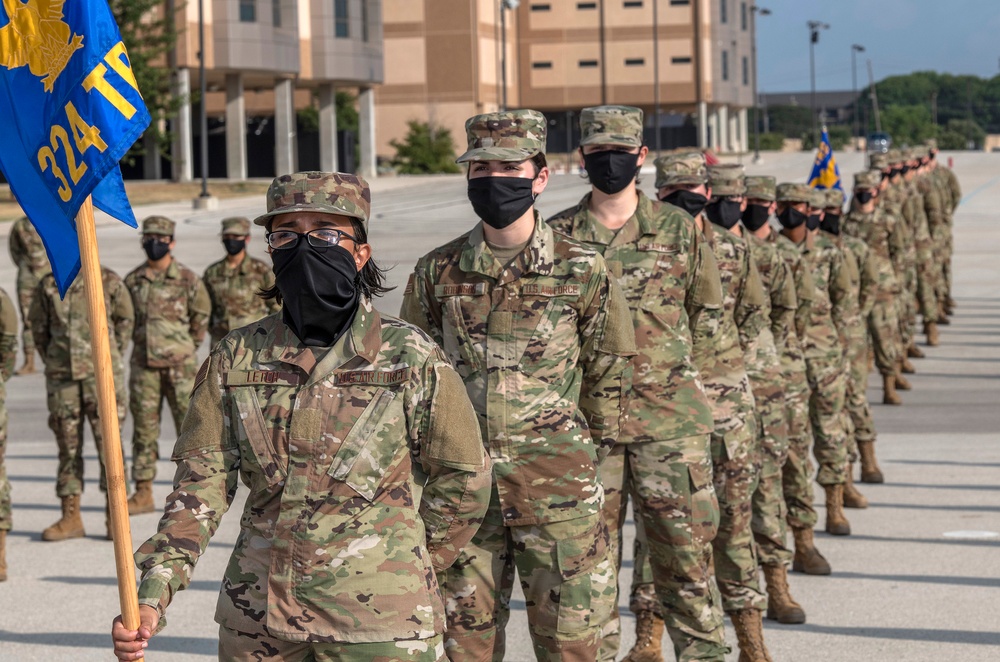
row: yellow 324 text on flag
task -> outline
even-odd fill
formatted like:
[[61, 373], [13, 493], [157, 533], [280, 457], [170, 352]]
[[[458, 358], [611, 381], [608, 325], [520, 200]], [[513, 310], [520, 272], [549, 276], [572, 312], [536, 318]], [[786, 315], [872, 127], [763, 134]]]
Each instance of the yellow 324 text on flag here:
[[[53, 123], [49, 133], [50, 144], [40, 148], [36, 155], [42, 172], [50, 171], [60, 184], [58, 194], [65, 203], [72, 199], [74, 187], [87, 171], [87, 165], [81, 159], [88, 149], [94, 148], [103, 153], [107, 148], [98, 128], [89, 124], [80, 114], [73, 103], [69, 100], [64, 107], [66, 125]], [[97, 92], [103, 100], [109, 103], [129, 121], [136, 112], [136, 108], [108, 78], [109, 67], [129, 86], [138, 92], [138, 86], [128, 62], [124, 42], [119, 42], [105, 54], [102, 62], [98, 63], [80, 83], [88, 93]]]

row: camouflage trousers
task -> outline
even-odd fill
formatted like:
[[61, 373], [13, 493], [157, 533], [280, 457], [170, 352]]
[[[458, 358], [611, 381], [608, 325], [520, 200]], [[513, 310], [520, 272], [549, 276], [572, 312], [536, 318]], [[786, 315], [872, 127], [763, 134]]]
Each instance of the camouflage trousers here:
[[403, 660], [422, 662], [437, 662], [445, 659], [442, 635], [426, 639], [367, 643], [322, 643], [290, 642], [261, 635], [250, 635], [220, 626], [218, 650], [218, 658], [227, 662], [339, 662], [343, 661], [392, 662]]
[[5, 455], [7, 439], [7, 427], [8, 417], [5, 405], [6, 399], [6, 389], [0, 382], [0, 530], [10, 530], [12, 525], [11, 502], [11, 486], [7, 476], [5, 461]]
[[782, 468], [782, 486], [787, 512], [787, 521], [790, 527], [802, 529], [814, 527], [818, 520], [818, 516], [813, 504], [814, 499], [813, 486], [813, 470], [810, 455], [813, 437], [809, 409], [810, 392], [806, 378], [802, 373], [786, 374], [785, 389], [787, 424], [789, 443], [787, 458]]
[[950, 255], [949, 246], [951, 230], [946, 223], [935, 229], [933, 238], [934, 244], [934, 265], [936, 272], [936, 297], [939, 305], [943, 305], [950, 291]]
[[900, 352], [905, 351], [900, 331], [900, 322], [897, 312], [897, 304], [892, 298], [886, 297], [875, 302], [872, 309], [867, 318], [867, 328], [874, 355], [875, 364], [880, 374], [886, 376], [896, 374], [897, 364], [905, 355]]
[[[100, 463], [100, 477], [99, 486], [102, 493], [107, 491], [103, 443], [98, 407], [95, 378], [90, 377], [82, 380], [46, 380], [49, 426], [55, 434], [58, 447], [58, 463], [56, 487], [56, 495], [60, 497], [82, 494], [84, 487], [83, 439], [85, 424], [89, 421], [95, 442]], [[127, 395], [124, 390], [124, 376], [116, 376], [116, 395], [119, 425], [125, 420]]]
[[[702, 435], [661, 442], [617, 444], [601, 466], [601, 476], [605, 491], [604, 517], [611, 535], [612, 547], [619, 569], [622, 563], [622, 534], [629, 497], [633, 500], [636, 531], [630, 606], [631, 612], [653, 611], [663, 617], [678, 660], [722, 660], [727, 652], [721, 598], [713, 578], [712, 545], [719, 526], [719, 505], [711, 479], [712, 469], [708, 435]], [[614, 659], [620, 644], [618, 627], [612, 627], [601, 647], [601, 659]]]
[[787, 545], [787, 510], [783, 490], [783, 468], [788, 456], [789, 447], [788, 424], [784, 389], [781, 383], [754, 381], [753, 391], [757, 407], [759, 433], [760, 463], [758, 486], [753, 494], [751, 528], [756, 545], [759, 564], [764, 565], [788, 565], [793, 554]]
[[530, 633], [536, 658], [543, 661], [568, 660], [592, 662], [597, 659], [602, 636], [616, 610], [616, 576], [607, 529], [600, 514], [566, 521], [520, 526], [504, 526], [498, 494], [494, 485], [490, 507], [478, 532], [450, 568], [437, 574], [445, 604], [447, 623], [445, 650], [449, 659], [459, 662], [503, 661], [505, 652], [505, 629], [509, 618], [510, 602], [516, 571], [525, 597]]
[[898, 301], [897, 313], [900, 324], [900, 333], [903, 349], [912, 346], [916, 326], [917, 314], [917, 283], [916, 272], [915, 268], [907, 270], [904, 280], [904, 286]]
[[875, 425], [866, 392], [868, 379], [868, 358], [867, 343], [859, 342], [851, 348], [849, 359], [849, 371], [846, 390], [845, 407], [850, 428], [847, 445], [848, 462], [856, 462], [859, 456], [857, 442], [874, 441], [876, 436]]
[[179, 430], [187, 410], [197, 369], [196, 358], [192, 356], [181, 365], [167, 368], [148, 368], [132, 365], [129, 383], [130, 399], [129, 406], [134, 424], [132, 447], [133, 458], [132, 477], [134, 481], [154, 480], [156, 473], [156, 462], [159, 457], [159, 440], [162, 403], [166, 399], [172, 414], [175, 429]]
[[35, 343], [28, 319], [32, 301], [39, 281], [30, 271], [23, 269], [18, 271], [17, 278], [17, 297], [22, 323], [22, 347], [26, 358], [35, 351]]
[[748, 609], [765, 610], [767, 599], [760, 586], [757, 554], [751, 527], [752, 515], [752, 497], [758, 483], [759, 451], [755, 416], [750, 415], [745, 425], [724, 433], [713, 432], [711, 436], [711, 449], [714, 468], [713, 478], [720, 509], [719, 533], [713, 541], [713, 558], [716, 578], [722, 599], [723, 610], [727, 613]]
[[938, 265], [934, 264], [934, 256], [931, 242], [927, 241], [918, 245], [917, 280], [917, 300], [918, 310], [924, 323], [937, 321], [938, 316], [937, 287], [938, 276], [940, 272]]
[[827, 357], [806, 358], [807, 374], [810, 390], [809, 409], [814, 441], [813, 451], [819, 467], [817, 481], [823, 486], [841, 484], [846, 481], [846, 473], [848, 438], [848, 423], [845, 405], [848, 377], [843, 354]]

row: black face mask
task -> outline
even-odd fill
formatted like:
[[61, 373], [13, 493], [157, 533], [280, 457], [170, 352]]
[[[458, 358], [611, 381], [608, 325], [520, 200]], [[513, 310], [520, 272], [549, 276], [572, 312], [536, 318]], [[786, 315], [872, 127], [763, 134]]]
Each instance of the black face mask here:
[[808, 230], [812, 231], [818, 229], [821, 222], [819, 214], [812, 214], [807, 217], [806, 225]]
[[728, 230], [734, 226], [742, 217], [741, 203], [726, 199], [721, 199], [707, 205], [705, 209], [706, 215], [711, 222]]
[[661, 198], [661, 201], [674, 205], [682, 209], [694, 217], [701, 213], [709, 203], [707, 197], [701, 194], [683, 189], [679, 189]]
[[768, 207], [759, 205], [749, 204], [742, 215], [742, 221], [745, 227], [751, 232], [755, 232], [764, 226], [768, 221], [770, 215]]
[[357, 283], [359, 276], [354, 259], [350, 252], [339, 246], [321, 249], [310, 246], [305, 238], [301, 238], [295, 248], [272, 251], [272, 258], [276, 285], [283, 298], [283, 320], [305, 346], [330, 347], [349, 329], [358, 306], [360, 297]]
[[228, 255], [235, 256], [244, 250], [246, 246], [246, 239], [223, 239], [222, 242]]
[[500, 229], [507, 227], [523, 215], [533, 205], [535, 197], [532, 191], [533, 180], [517, 177], [482, 177], [468, 180], [468, 197], [477, 216], [493, 228]]
[[782, 226], [787, 229], [794, 229], [805, 223], [808, 217], [807, 215], [791, 207], [789, 207], [777, 215], [778, 219]]
[[835, 235], [840, 235], [840, 224], [841, 214], [833, 214], [827, 213], [820, 224], [820, 228], [825, 231]]
[[872, 200], [874, 196], [873, 191], [867, 189], [862, 190], [855, 191], [854, 198], [858, 203], [863, 205], [866, 204]]
[[902, 174], [902, 169], [898, 168], [893, 168], [890, 172], [890, 178], [894, 178]]
[[899, 170], [900, 174], [904, 175], [904, 176], [912, 169], [907, 165], [903, 165]]
[[603, 151], [584, 155], [585, 168], [589, 179], [593, 186], [605, 194], [612, 195], [625, 189], [635, 178], [638, 172], [637, 163], [639, 155], [626, 152], [614, 151]]
[[149, 238], [143, 241], [142, 244], [143, 249], [150, 261], [158, 261], [170, 253], [170, 247], [168, 242], [162, 242], [156, 239]]

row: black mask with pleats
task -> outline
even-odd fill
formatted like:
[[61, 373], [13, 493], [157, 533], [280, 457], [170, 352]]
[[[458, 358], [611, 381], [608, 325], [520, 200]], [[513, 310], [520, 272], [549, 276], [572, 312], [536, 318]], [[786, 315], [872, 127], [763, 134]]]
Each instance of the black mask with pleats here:
[[273, 250], [272, 255], [275, 283], [282, 296], [284, 321], [304, 345], [315, 347], [330, 347], [349, 329], [360, 301], [358, 283], [359, 275], [353, 255], [341, 246], [319, 248], [309, 245], [305, 237], [301, 237], [296, 246], [291, 249]]
[[742, 222], [747, 229], [752, 232], [756, 232], [767, 223], [770, 216], [768, 207], [759, 205], [749, 204], [742, 214]]
[[636, 177], [638, 173], [637, 161], [639, 157], [638, 153], [632, 153], [616, 151], [603, 151], [584, 155], [585, 168], [590, 182], [599, 190], [608, 195], [612, 195], [621, 191], [629, 185]]
[[820, 229], [835, 235], [840, 235], [840, 226], [841, 214], [834, 214], [826, 213], [820, 224]]
[[792, 207], [788, 207], [782, 212], [777, 215], [778, 219], [782, 226], [787, 229], [794, 229], [800, 226], [807, 221], [808, 216]]
[[532, 191], [533, 179], [514, 177], [481, 177], [468, 180], [468, 197], [477, 216], [485, 223], [496, 229], [502, 229], [510, 225], [524, 214], [533, 205], [535, 197]]
[[681, 208], [692, 216], [696, 216], [702, 212], [708, 204], [708, 198], [702, 194], [684, 189], [678, 189], [660, 199], [662, 201]]
[[246, 245], [246, 239], [223, 239], [222, 242], [228, 255], [233, 256], [237, 255], [245, 249]]
[[150, 261], [156, 261], [161, 259], [167, 255], [170, 251], [170, 247], [168, 242], [164, 242], [151, 238], [143, 241], [142, 243], [142, 247]]
[[731, 229], [742, 218], [741, 203], [726, 199], [721, 199], [708, 204], [705, 209], [706, 215], [711, 222], [727, 230]]

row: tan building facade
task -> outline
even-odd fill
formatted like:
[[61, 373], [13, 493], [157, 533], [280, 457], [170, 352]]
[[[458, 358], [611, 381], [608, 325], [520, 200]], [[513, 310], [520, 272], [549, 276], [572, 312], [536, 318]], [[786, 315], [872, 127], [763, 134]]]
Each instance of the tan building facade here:
[[[503, 105], [503, 32], [507, 44], [506, 83], [508, 107], [531, 107], [545, 112], [550, 119], [550, 146], [567, 144], [562, 136], [580, 108], [605, 103], [644, 107], [648, 119], [647, 142], [654, 136], [653, 111], [659, 101], [662, 126], [688, 124], [692, 142], [724, 152], [747, 150], [747, 108], [753, 105], [752, 0], [524, 0], [517, 4], [496, 0], [385, 0], [385, 84], [376, 91], [376, 116], [380, 129], [379, 154], [391, 155], [390, 139], [405, 136], [407, 120], [429, 121], [450, 129], [460, 144], [464, 119], [475, 113], [495, 111]], [[500, 14], [503, 4], [519, 6], [506, 10], [506, 30], [502, 29]]]

